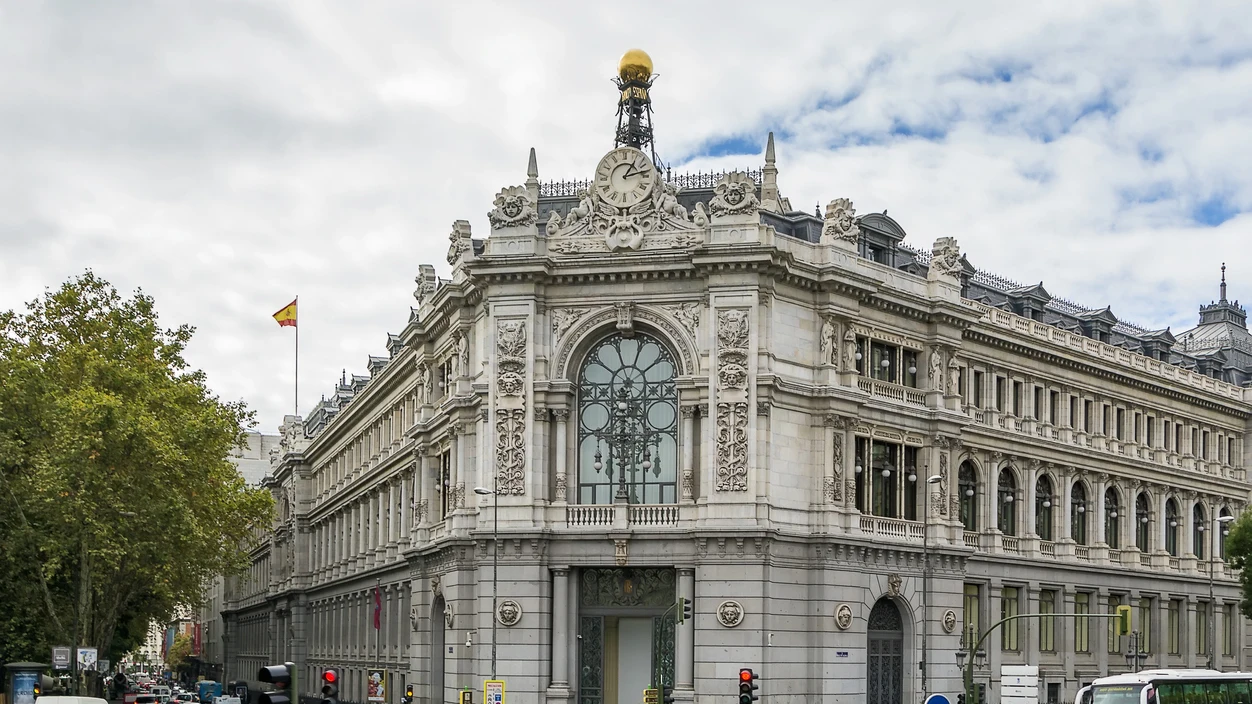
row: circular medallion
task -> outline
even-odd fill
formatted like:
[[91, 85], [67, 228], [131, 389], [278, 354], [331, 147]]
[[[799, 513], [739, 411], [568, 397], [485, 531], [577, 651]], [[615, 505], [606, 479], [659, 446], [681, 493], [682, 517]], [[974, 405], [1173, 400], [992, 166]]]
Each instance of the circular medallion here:
[[520, 604], [514, 600], [503, 600], [498, 605], [496, 615], [500, 624], [510, 628], [520, 622], [522, 615], [522, 610]]
[[847, 603], [837, 605], [835, 612], [835, 624], [841, 630], [846, 630], [851, 626], [853, 618], [853, 613], [851, 608]]
[[644, 153], [634, 148], [622, 147], [609, 152], [601, 161], [597, 167], [593, 187], [601, 200], [608, 204], [618, 208], [629, 208], [641, 202], [651, 194], [655, 180], [655, 169], [650, 160]]
[[952, 633], [955, 629], [957, 625], [957, 616], [954, 610], [946, 610], [942, 617], [942, 627], [946, 633]]
[[741, 624], [744, 618], [744, 611], [742, 606], [738, 601], [728, 600], [721, 603], [718, 607], [716, 612], [719, 622], [725, 627], [732, 628]]

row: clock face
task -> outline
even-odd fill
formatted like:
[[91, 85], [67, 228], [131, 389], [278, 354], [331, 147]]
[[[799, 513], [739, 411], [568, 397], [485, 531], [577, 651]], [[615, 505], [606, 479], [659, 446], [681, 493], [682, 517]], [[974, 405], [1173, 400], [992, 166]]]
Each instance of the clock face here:
[[636, 149], [625, 147], [610, 151], [601, 161], [596, 170], [594, 187], [603, 200], [617, 207], [630, 207], [641, 202], [650, 195], [654, 184], [655, 170], [651, 162], [645, 154]]

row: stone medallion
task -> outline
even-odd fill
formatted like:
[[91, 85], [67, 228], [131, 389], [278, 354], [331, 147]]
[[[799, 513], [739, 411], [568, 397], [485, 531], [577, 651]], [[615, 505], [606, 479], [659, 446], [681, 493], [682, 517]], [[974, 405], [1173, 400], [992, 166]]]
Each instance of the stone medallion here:
[[744, 618], [744, 611], [742, 606], [738, 601], [728, 600], [721, 603], [718, 607], [716, 612], [719, 623], [725, 627], [732, 628], [741, 624]]
[[500, 624], [507, 627], [511, 627], [519, 623], [522, 617], [522, 609], [518, 601], [511, 600], [505, 600], [500, 602], [497, 608], [497, 618]]
[[846, 630], [851, 626], [853, 618], [853, 613], [851, 608], [847, 603], [838, 605], [835, 611], [835, 625], [841, 630]]
[[954, 610], [946, 610], [942, 617], [942, 627], [946, 633], [952, 633], [955, 629], [957, 625], [957, 616]]

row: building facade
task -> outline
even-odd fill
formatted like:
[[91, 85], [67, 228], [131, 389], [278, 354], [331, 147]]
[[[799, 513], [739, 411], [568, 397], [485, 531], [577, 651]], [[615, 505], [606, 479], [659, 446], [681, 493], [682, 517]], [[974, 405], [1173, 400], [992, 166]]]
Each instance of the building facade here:
[[[833, 199], [821, 216], [795, 211], [780, 193], [771, 135], [762, 169], [711, 175], [669, 175], [639, 148], [618, 147], [589, 167], [590, 181], [540, 183], [533, 150], [525, 183], [501, 190], [489, 215], [490, 235], [477, 239], [464, 219], [451, 226], [447, 279], [422, 264], [408, 325], [362, 375], [346, 378], [305, 418], [287, 417], [267, 480], [279, 506], [275, 525], [259, 532], [251, 573], [227, 581], [222, 606], [226, 679], [252, 679], [261, 664], [294, 660], [310, 693], [323, 667], [341, 670], [343, 700], [364, 702], [367, 670], [387, 669], [392, 702], [412, 683], [420, 702], [445, 702], [497, 673], [517, 701], [627, 704], [651, 681], [674, 685], [678, 699], [711, 702], [734, 694], [739, 667], [752, 667], [772, 702], [900, 702], [961, 689], [957, 658], [965, 636], [1018, 613], [1103, 614], [1129, 604], [1147, 666], [1245, 666], [1249, 635], [1237, 609], [1238, 583], [1223, 561], [1223, 519], [1245, 509], [1252, 342], [1241, 306], [1224, 298], [1202, 309], [1201, 325], [1185, 334], [1152, 331], [975, 269], [949, 237], [920, 252], [886, 214], [857, 215], [847, 198]], [[1018, 620], [988, 637], [975, 675], [997, 702], [1001, 665], [1031, 663], [1041, 667], [1040, 701], [1065, 701], [1096, 675], [1127, 670], [1127, 641], [1103, 619]], [[678, 597], [694, 601], [693, 618], [677, 625], [672, 615]]]

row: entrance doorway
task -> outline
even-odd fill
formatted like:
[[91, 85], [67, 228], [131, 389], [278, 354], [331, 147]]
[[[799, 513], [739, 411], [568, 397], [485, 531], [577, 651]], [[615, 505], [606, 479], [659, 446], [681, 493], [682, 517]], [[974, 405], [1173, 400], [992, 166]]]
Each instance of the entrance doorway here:
[[876, 704], [902, 704], [903, 699], [904, 653], [904, 638], [902, 617], [896, 604], [890, 598], [882, 598], [872, 608], [868, 621], [867, 644], [867, 701]]
[[673, 685], [674, 657], [674, 622], [672, 612], [667, 614], [675, 599], [675, 572], [671, 569], [588, 569], [581, 573], [579, 581], [578, 704], [633, 704], [640, 701], [643, 690], [650, 685]]
[[431, 632], [430, 668], [430, 704], [438, 704], [444, 700], [445, 646], [445, 600], [441, 596], [436, 598], [432, 608], [430, 624]]

